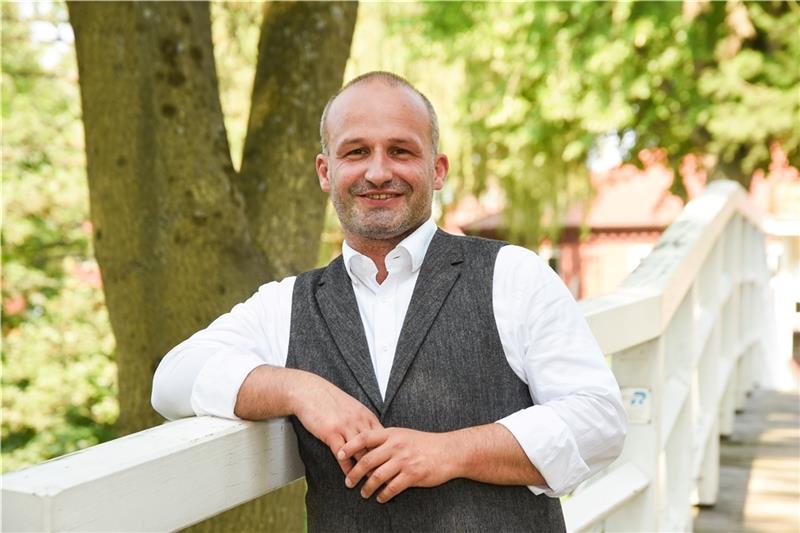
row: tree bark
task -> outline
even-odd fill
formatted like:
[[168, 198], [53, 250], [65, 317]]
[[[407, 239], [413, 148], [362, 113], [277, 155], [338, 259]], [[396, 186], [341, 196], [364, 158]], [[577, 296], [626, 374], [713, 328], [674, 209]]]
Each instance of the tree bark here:
[[[312, 182], [316, 135], [308, 135], [308, 126], [317, 120], [325, 97], [340, 85], [355, 20], [355, 5], [281, 4], [267, 8], [255, 82], [253, 107], [243, 168], [251, 169], [239, 180], [232, 165], [219, 98], [207, 3], [128, 3], [70, 2], [68, 6], [76, 40], [87, 154], [87, 168], [96, 257], [102, 272], [107, 305], [117, 345], [121, 434], [140, 430], [162, 421], [149, 405], [152, 376], [158, 361], [169, 349], [254, 292], [260, 284], [294, 267], [305, 269], [314, 264], [324, 207], [323, 197], [294, 199], [309, 192], [305, 182]], [[251, 502], [192, 528], [207, 531], [303, 530], [302, 482], [289, 488]], [[298, 243], [281, 243], [271, 232], [279, 233], [284, 241], [298, 239]], [[310, 70], [316, 60], [321, 72]]]
[[[356, 19], [357, 3], [351, 2], [274, 2], [265, 5], [248, 127], [238, 184], [245, 198], [247, 215], [254, 238], [267, 259], [269, 276], [277, 279], [306, 270], [316, 265], [318, 250], [318, 239], [323, 227], [325, 198], [319, 187], [314, 168], [314, 157], [319, 151], [319, 118], [327, 99], [340, 87]], [[287, 224], [287, 220], [305, 222]]]

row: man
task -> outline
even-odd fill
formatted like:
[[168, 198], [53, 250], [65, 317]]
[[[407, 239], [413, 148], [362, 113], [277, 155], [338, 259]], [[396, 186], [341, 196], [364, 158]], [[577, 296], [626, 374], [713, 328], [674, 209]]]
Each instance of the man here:
[[154, 377], [153, 406], [167, 418], [207, 414], [256, 420], [291, 415], [306, 470], [309, 531], [557, 531], [565, 529], [558, 497], [618, 456], [624, 438], [625, 418], [617, 385], [575, 303], [556, 275], [532, 251], [492, 241], [446, 235], [430, 221], [433, 190], [441, 189], [449, 169], [448, 157], [438, 151], [438, 123], [431, 103], [404, 79], [385, 72], [371, 72], [348, 83], [326, 106], [321, 123], [322, 152], [315, 160], [321, 189], [330, 195], [344, 232], [343, 254], [327, 267], [262, 286], [255, 295], [168, 353]]

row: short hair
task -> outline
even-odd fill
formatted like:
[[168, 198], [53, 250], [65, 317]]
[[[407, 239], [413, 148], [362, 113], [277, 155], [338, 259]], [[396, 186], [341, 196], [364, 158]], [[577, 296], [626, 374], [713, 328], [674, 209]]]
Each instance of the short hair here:
[[439, 131], [438, 118], [434, 108], [429, 99], [406, 79], [396, 74], [385, 71], [372, 71], [361, 75], [351, 80], [340, 89], [327, 101], [322, 114], [320, 122], [320, 143], [323, 154], [328, 154], [328, 142], [326, 124], [330, 108], [332, 104], [339, 95], [352, 86], [365, 82], [374, 81], [380, 81], [392, 87], [405, 87], [411, 90], [421, 98], [429, 114], [429, 124], [433, 150], [434, 154], [438, 154], [439, 144]]

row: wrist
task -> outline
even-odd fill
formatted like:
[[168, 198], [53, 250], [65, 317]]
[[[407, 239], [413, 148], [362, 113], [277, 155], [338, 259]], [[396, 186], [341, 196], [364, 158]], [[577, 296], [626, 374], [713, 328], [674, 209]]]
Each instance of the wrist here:
[[444, 473], [447, 480], [462, 478], [467, 478], [469, 469], [470, 455], [462, 434], [465, 430], [459, 430], [439, 434], [442, 436], [442, 463], [444, 466]]
[[288, 415], [293, 415], [298, 417], [302, 417], [303, 413], [307, 408], [307, 393], [313, 386], [313, 380], [318, 377], [302, 370], [292, 369], [285, 369], [285, 377], [282, 381], [282, 396], [285, 409]]

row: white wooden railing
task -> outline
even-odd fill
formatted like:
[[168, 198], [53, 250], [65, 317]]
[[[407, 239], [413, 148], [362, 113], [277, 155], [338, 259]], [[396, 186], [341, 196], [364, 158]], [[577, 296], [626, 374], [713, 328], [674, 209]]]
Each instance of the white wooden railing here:
[[653, 250], [615, 292], [580, 304], [605, 353], [610, 356], [612, 368], [623, 392], [629, 419], [628, 435], [622, 455], [608, 470], [583, 484], [563, 506], [570, 531], [690, 531], [692, 527], [691, 504], [711, 505], [716, 502], [719, 476], [719, 436], [732, 434], [734, 411], [743, 407], [747, 391], [757, 382], [757, 361], [764, 356], [768, 289], [763, 233], [742, 188], [733, 182], [713, 182], [701, 197], [688, 204], [677, 220], [664, 233]]
[[[712, 504], [716, 501], [719, 463], [718, 436], [731, 433], [734, 410], [742, 407], [746, 393], [754, 383], [757, 358], [763, 356], [762, 324], [766, 310], [767, 278], [763, 237], [743, 190], [733, 182], [714, 182], [703, 196], [690, 203], [649, 255], [616, 292], [580, 304], [619, 381], [628, 407], [630, 426], [623, 454], [614, 464], [578, 488], [563, 505], [569, 530], [677, 531], [691, 529], [691, 503]], [[167, 531], [185, 527], [283, 486], [303, 475], [291, 426], [284, 419], [253, 423], [201, 417], [173, 422], [2, 476], [2, 531]]]

